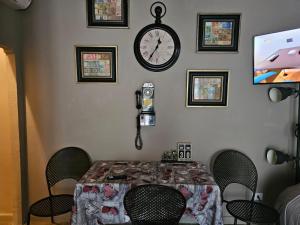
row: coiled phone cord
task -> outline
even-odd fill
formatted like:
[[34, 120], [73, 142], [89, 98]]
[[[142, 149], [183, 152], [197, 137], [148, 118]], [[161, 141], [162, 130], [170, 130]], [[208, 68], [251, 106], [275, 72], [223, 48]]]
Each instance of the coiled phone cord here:
[[143, 143], [141, 135], [141, 133], [140, 118], [139, 113], [136, 118], [137, 126], [137, 131], [135, 141], [135, 146], [137, 150], [141, 150], [143, 146]]
[[140, 99], [141, 93], [142, 92], [138, 90], [135, 92], [136, 98], [136, 107], [138, 110], [138, 114], [136, 118], [136, 123], [137, 131], [135, 141], [135, 146], [137, 150], [141, 150], [143, 146], [143, 142], [142, 140], [141, 133], [140, 116], [140, 112], [142, 107]]

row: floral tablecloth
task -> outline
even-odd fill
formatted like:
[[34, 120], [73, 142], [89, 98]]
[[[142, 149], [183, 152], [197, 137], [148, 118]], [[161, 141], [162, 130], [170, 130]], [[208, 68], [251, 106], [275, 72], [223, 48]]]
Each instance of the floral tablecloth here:
[[[187, 206], [181, 222], [188, 221], [192, 221], [201, 225], [223, 225], [222, 214], [222, 206], [219, 187], [215, 183], [212, 177], [208, 172], [206, 166], [199, 162], [185, 163], [169, 163], [136, 161], [97, 161], [76, 185], [74, 193], [74, 200], [75, 204], [73, 208], [71, 223], [73, 225], [88, 225], [111, 224], [126, 223], [130, 221], [123, 206], [123, 199], [126, 192], [134, 186], [152, 183], [171, 186], [179, 190], [185, 197], [187, 201]], [[126, 175], [127, 179], [113, 180], [106, 179], [110, 175], [117, 176], [122, 175]]]

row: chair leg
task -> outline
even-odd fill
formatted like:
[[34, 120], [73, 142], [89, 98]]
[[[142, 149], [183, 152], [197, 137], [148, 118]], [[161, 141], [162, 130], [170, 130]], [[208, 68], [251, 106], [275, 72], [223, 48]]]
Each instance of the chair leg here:
[[237, 218], [234, 218], [234, 225], [237, 225]]
[[27, 215], [27, 225], [30, 225], [30, 211]]
[[55, 216], [51, 215], [51, 220], [52, 224], [55, 224], [54, 217]]

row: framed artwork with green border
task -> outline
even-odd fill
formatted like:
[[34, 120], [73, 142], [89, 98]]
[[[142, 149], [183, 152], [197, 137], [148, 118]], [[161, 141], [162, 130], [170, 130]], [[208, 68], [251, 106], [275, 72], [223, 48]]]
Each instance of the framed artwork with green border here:
[[86, 0], [87, 2], [87, 15], [88, 27], [93, 27], [114, 28], [128, 28], [129, 26], [129, 0]]
[[204, 15], [198, 14], [197, 33], [197, 52], [205, 51], [208, 52], [237, 52], [239, 43], [240, 21], [240, 14], [234, 14], [214, 15], [212, 14], [208, 15]]
[[187, 70], [187, 83], [186, 106], [189, 107], [224, 107], [228, 105], [228, 89], [229, 71], [225, 70]]

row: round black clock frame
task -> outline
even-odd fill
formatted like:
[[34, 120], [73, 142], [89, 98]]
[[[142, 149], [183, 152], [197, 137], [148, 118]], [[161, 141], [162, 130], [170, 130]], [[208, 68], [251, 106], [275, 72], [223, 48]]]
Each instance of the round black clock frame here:
[[[150, 24], [142, 29], [138, 34], [136, 37], [134, 44], [134, 50], [135, 56], [137, 60], [142, 66], [148, 70], [155, 72], [158, 72], [166, 70], [176, 63], [177, 59], [179, 58], [181, 46], [179, 38], [175, 31], [170, 27], [166, 25], [162, 24]], [[155, 30], [153, 29], [159, 29], [163, 30], [168, 33], [169, 33], [172, 38], [174, 42], [174, 51], [172, 57], [166, 62], [164, 64], [156, 65], [151, 64], [146, 61], [141, 54], [140, 49], [140, 43], [144, 35], [151, 30]]]
[[[151, 14], [155, 19], [155, 23], [147, 26], [142, 29], [137, 35], [134, 42], [134, 50], [135, 56], [138, 62], [146, 69], [154, 72], [158, 72], [163, 71], [168, 69], [175, 64], [178, 58], [179, 58], [180, 52], [181, 47], [180, 40], [176, 32], [170, 27], [166, 25], [161, 23], [161, 19], [166, 13], [166, 9], [165, 5], [161, 2], [156, 2], [154, 3], [153, 3], [150, 10]], [[168, 33], [171, 37], [174, 43], [174, 50], [172, 55], [168, 60], [168, 61], [162, 64], [152, 64], [146, 61], [142, 55], [140, 48], [141, 41], [146, 34], [150, 31], [155, 29], [162, 30]], [[155, 5], [155, 17], [152, 10]], [[164, 14], [163, 11], [162, 6], [164, 9]], [[156, 6], [156, 5], [160, 5], [161, 6]]]

